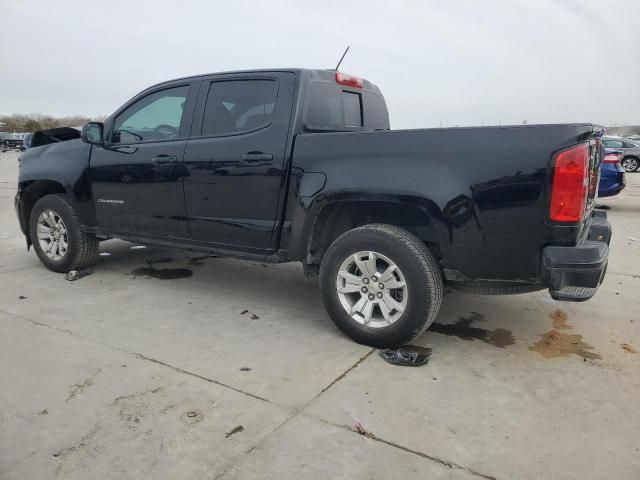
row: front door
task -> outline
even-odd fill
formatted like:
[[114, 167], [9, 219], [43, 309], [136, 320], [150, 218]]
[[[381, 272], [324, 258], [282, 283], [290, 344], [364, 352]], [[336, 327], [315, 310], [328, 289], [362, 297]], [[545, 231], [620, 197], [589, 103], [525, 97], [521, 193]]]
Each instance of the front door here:
[[185, 163], [188, 173], [184, 180], [185, 198], [190, 232], [193, 239], [203, 242], [265, 250], [274, 248], [273, 233], [276, 229], [286, 178], [285, 160], [294, 89], [294, 74], [277, 72], [248, 74], [224, 75], [203, 81], [194, 120], [194, 137], [186, 142]]
[[113, 118], [105, 129], [106, 141], [104, 147], [94, 146], [91, 156], [90, 173], [98, 223], [109, 232], [127, 232], [158, 236], [189, 238], [184, 202], [183, 183], [185, 172], [183, 161], [186, 138], [190, 125], [193, 100], [189, 93], [190, 89], [196, 90], [188, 84], [184, 84], [149, 92], [135, 99]]

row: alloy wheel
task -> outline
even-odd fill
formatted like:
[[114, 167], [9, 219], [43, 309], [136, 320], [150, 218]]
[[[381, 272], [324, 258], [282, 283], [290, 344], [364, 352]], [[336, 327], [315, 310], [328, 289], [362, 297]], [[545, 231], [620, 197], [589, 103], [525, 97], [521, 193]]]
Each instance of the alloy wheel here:
[[626, 158], [625, 160], [624, 158], [621, 164], [625, 171], [628, 172], [633, 172], [637, 170], [639, 165], [639, 163], [637, 159], [633, 158]]
[[39, 215], [37, 223], [37, 235], [40, 247], [46, 256], [52, 260], [61, 260], [65, 255], [68, 248], [68, 237], [66, 227], [60, 216], [52, 210], [45, 210]]
[[408, 292], [405, 278], [399, 267], [389, 258], [379, 253], [371, 251], [360, 251], [346, 258], [338, 270], [336, 282], [337, 295], [342, 306], [349, 316], [357, 322], [365, 326], [373, 328], [383, 328], [395, 323], [402, 315], [407, 306]]

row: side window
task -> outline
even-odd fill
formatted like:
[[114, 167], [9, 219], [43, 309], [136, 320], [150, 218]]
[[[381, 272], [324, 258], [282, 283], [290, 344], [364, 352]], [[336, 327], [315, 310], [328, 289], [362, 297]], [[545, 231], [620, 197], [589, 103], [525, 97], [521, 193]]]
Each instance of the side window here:
[[142, 141], [169, 139], [178, 137], [189, 86], [181, 86], [160, 91], [148, 95], [131, 105], [116, 118], [112, 136], [112, 143], [134, 143]]
[[622, 142], [623, 144], [623, 148], [632, 148], [636, 147], [636, 145], [632, 143], [628, 142]]
[[606, 148], [623, 148], [623, 144], [622, 142], [617, 140], [613, 140], [609, 139], [610, 140], [604, 140], [603, 142]]
[[275, 80], [231, 80], [211, 83], [207, 97], [204, 114], [201, 135], [219, 135], [240, 133], [264, 127], [271, 123], [277, 98], [278, 84]]

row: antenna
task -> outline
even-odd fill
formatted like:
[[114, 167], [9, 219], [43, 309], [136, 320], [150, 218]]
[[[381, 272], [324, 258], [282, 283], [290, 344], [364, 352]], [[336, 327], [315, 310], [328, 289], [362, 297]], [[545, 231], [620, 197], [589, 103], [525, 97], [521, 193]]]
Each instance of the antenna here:
[[339, 61], [334, 70], [337, 71], [339, 67], [346, 55], [349, 50], [350, 47], [348, 45], [347, 47]]

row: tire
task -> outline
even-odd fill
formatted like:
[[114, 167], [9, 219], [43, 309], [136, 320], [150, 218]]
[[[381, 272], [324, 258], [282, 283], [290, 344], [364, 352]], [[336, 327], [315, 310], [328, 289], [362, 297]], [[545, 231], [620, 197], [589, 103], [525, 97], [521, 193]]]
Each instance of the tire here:
[[[86, 268], [93, 264], [97, 255], [99, 242], [95, 235], [83, 231], [70, 203], [65, 195], [59, 194], [52, 194], [40, 198], [33, 207], [30, 218], [30, 239], [41, 262], [50, 270], [61, 273], [71, 270]], [[38, 236], [38, 222], [44, 212], [51, 212], [54, 219], [59, 219], [62, 223], [62, 227], [67, 233], [59, 236], [66, 241], [67, 248], [58, 258], [54, 258], [45, 252], [44, 248]], [[43, 241], [47, 244], [47, 238]]]
[[621, 161], [621, 165], [625, 171], [629, 173], [637, 171], [640, 167], [640, 161], [638, 158], [629, 156], [630, 157], [626, 157]]
[[459, 291], [466, 293], [480, 295], [512, 295], [529, 293], [547, 289], [545, 286], [532, 284], [515, 284], [506, 282], [504, 283], [459, 283], [451, 282], [450, 286]]
[[[437, 261], [424, 243], [412, 234], [399, 227], [383, 224], [370, 224], [350, 230], [342, 235], [331, 244], [323, 258], [320, 269], [320, 291], [326, 310], [337, 327], [356, 342], [380, 348], [387, 348], [402, 345], [419, 336], [433, 323], [440, 309], [443, 293], [443, 280]], [[352, 315], [346, 310], [364, 300], [365, 304], [373, 296], [374, 300], [369, 302], [375, 305], [362, 314], [357, 311]], [[343, 276], [338, 279], [339, 272], [343, 275], [351, 275], [344, 265], [350, 265], [355, 273], [348, 283]], [[373, 252], [374, 276], [369, 273], [371, 256], [357, 256]], [[364, 262], [369, 268], [356, 266], [356, 257], [362, 263], [362, 258], [368, 258]], [[390, 275], [386, 269], [393, 264], [396, 268]], [[365, 294], [360, 291], [367, 285], [370, 290]], [[356, 289], [347, 293], [343, 291], [352, 288]], [[403, 285], [396, 288], [390, 285]], [[389, 311], [389, 303], [393, 309]]]

